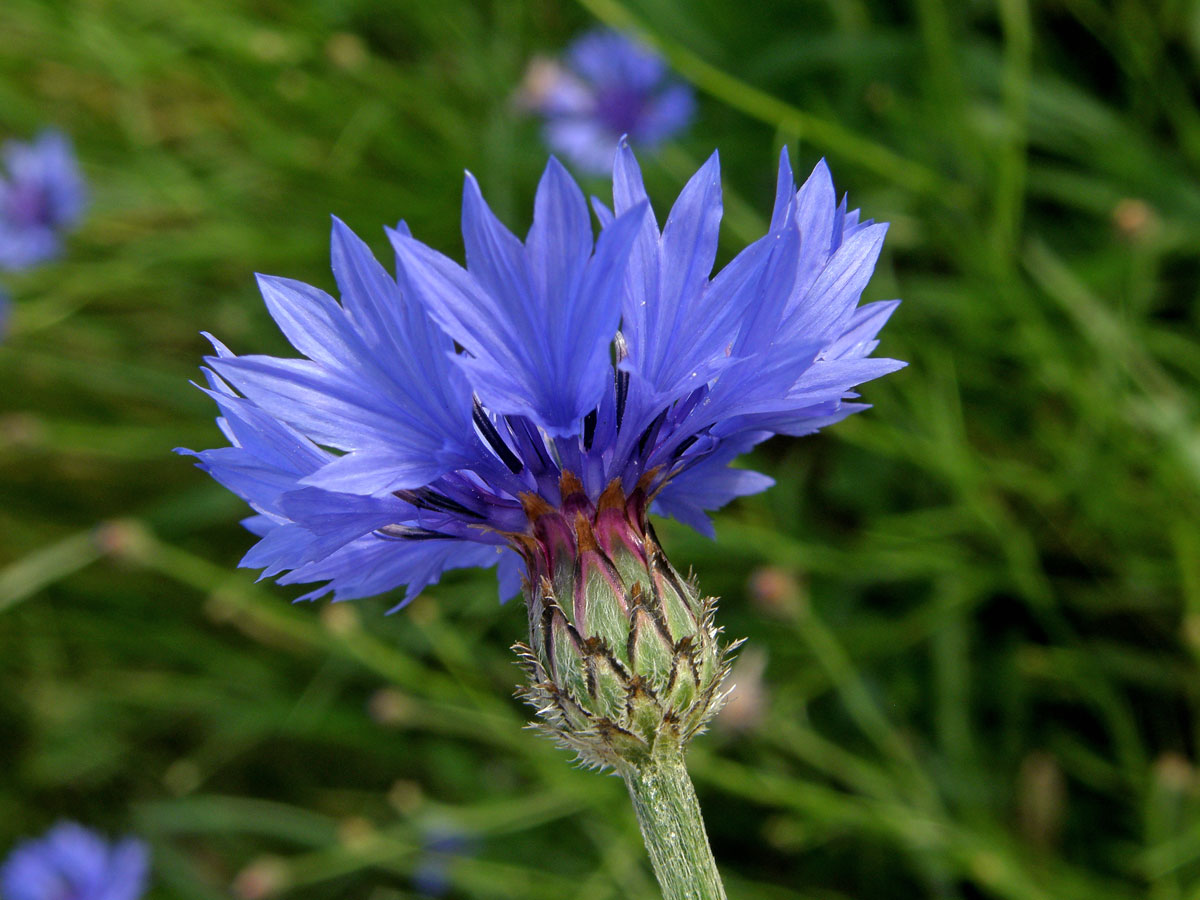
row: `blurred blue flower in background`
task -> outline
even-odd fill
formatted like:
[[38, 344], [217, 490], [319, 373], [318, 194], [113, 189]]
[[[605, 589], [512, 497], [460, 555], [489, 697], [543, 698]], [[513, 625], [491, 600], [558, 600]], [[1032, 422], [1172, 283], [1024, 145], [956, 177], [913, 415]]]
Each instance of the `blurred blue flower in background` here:
[[450, 868], [455, 858], [473, 855], [477, 848], [477, 842], [464, 832], [451, 827], [437, 827], [429, 830], [425, 835], [421, 854], [413, 870], [412, 885], [419, 895], [433, 898], [445, 896], [451, 889]]
[[62, 234], [78, 221], [84, 209], [86, 197], [85, 185], [69, 138], [57, 130], [47, 129], [31, 142], [7, 141], [0, 152], [5, 169], [0, 175], [0, 268], [13, 270], [26, 268], [52, 259], [60, 254]]
[[331, 261], [342, 302], [298, 281], [260, 275], [259, 284], [269, 310], [287, 338], [307, 359], [236, 356], [217, 341], [205, 375], [230, 447], [196, 453], [200, 467], [251, 504], [257, 514], [244, 523], [262, 539], [241, 562], [285, 583], [327, 582], [307, 598], [333, 591], [336, 600], [370, 596], [407, 583], [411, 597], [449, 568], [499, 565], [502, 597], [513, 596], [533, 564], [527, 539], [537, 509], [620, 502], [643, 521], [649, 506], [711, 535], [707, 511], [771, 485], [767, 476], [729, 466], [736, 457], [774, 434], [806, 435], [860, 410], [854, 386], [898, 369], [904, 363], [869, 356], [898, 300], [859, 305], [887, 230], [838, 205], [830, 173], [822, 161], [798, 192], [786, 152], [781, 156], [774, 212], [766, 236], [747, 247], [711, 280], [722, 210], [719, 164], [715, 153], [686, 184], [661, 230], [649, 206], [637, 161], [623, 142], [613, 168], [613, 210], [592, 201], [603, 230], [596, 239], [584, 194], [553, 157], [537, 188], [532, 226], [524, 243], [499, 222], [468, 175], [462, 208], [466, 269], [413, 238], [403, 223], [391, 233], [399, 276], [392, 278], [346, 225], [334, 220]]
[[95, 833], [75, 823], [64, 822], [55, 826], [42, 837], [18, 844], [0, 870], [0, 896], [7, 900], [138, 900], [146, 890], [149, 856], [146, 844], [132, 837], [111, 844]]
[[586, 173], [602, 174], [610, 170], [619, 139], [624, 135], [638, 148], [650, 149], [688, 127], [695, 113], [695, 98], [690, 87], [671, 75], [664, 61], [650, 49], [615, 30], [597, 29], [584, 34], [569, 46], [562, 63], [540, 57], [531, 63], [520, 95], [524, 104], [545, 118], [544, 133], [548, 145]]

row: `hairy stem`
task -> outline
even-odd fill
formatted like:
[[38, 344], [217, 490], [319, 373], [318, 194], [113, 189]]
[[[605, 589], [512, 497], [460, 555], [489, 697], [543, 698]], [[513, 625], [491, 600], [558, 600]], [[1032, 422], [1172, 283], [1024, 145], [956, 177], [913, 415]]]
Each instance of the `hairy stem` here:
[[687, 772], [681, 751], [663, 756], [655, 755], [639, 766], [629, 766], [622, 772], [629, 790], [645, 844], [665, 900], [727, 900], [709, 844], [697, 798]]

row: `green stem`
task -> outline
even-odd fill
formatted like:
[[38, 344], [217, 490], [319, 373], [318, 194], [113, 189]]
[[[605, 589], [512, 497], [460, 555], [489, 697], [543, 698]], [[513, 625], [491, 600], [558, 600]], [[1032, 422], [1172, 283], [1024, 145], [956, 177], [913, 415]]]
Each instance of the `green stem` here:
[[631, 766], [623, 773], [648, 852], [665, 900], [727, 900], [708, 841], [699, 805], [681, 753], [673, 753], [666, 756], [657, 756], [636, 767]]

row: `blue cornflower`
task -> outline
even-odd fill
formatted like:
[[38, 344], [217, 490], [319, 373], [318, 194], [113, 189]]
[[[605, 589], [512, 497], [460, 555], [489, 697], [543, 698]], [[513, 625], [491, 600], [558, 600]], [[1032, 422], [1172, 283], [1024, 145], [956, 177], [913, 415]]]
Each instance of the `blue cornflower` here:
[[0, 897], [9, 900], [138, 900], [146, 890], [149, 856], [146, 845], [137, 839], [127, 838], [111, 844], [93, 832], [75, 823], [64, 822], [55, 826], [42, 837], [18, 844], [0, 870]]
[[466, 833], [451, 827], [431, 828], [424, 836], [422, 850], [412, 874], [412, 886], [419, 895], [433, 898], [445, 896], [451, 889], [450, 869], [455, 858], [473, 855], [476, 849], [476, 842]]
[[261, 539], [241, 562], [285, 583], [325, 582], [308, 596], [364, 597], [407, 584], [410, 597], [451, 568], [499, 565], [503, 598], [540, 578], [553, 555], [549, 514], [607, 522], [605, 510], [617, 509], [644, 533], [650, 507], [712, 535], [706, 512], [771, 485], [769, 477], [728, 465], [738, 456], [774, 434], [805, 435], [865, 408], [852, 389], [904, 364], [869, 356], [898, 300], [858, 306], [887, 230], [838, 204], [824, 161], [797, 192], [786, 152], [781, 155], [775, 206], [768, 232], [712, 277], [722, 208], [718, 160], [715, 153], [687, 183], [661, 229], [650, 209], [636, 159], [622, 142], [613, 169], [613, 209], [592, 201], [603, 229], [595, 239], [584, 194], [552, 157], [536, 192], [532, 226], [524, 243], [495, 218], [469, 174], [462, 203], [466, 269], [415, 239], [403, 223], [390, 232], [398, 273], [392, 278], [344, 223], [333, 221], [332, 265], [342, 301], [298, 281], [259, 275], [259, 285], [272, 317], [305, 360], [235, 355], [218, 342], [204, 373], [230, 447], [196, 453], [200, 467], [251, 504], [257, 514], [244, 522]]
[[61, 234], [79, 220], [85, 206], [85, 187], [69, 138], [56, 130], [45, 130], [32, 142], [8, 141], [1, 152], [6, 171], [0, 174], [0, 269], [22, 269], [51, 259], [61, 253]]
[[611, 169], [617, 144], [625, 134], [635, 146], [651, 148], [685, 129], [695, 114], [695, 99], [690, 86], [671, 76], [663, 60], [649, 48], [616, 31], [601, 28], [586, 33], [569, 46], [563, 63], [539, 58], [531, 64], [522, 93], [524, 101], [545, 119], [544, 132], [548, 145], [584, 171], [601, 175]]

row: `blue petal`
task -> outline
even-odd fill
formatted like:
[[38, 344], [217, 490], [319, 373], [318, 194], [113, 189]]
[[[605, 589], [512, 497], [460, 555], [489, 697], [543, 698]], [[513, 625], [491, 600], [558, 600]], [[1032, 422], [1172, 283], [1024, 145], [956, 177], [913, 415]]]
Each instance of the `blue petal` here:
[[208, 473], [219, 483], [260, 510], [278, 512], [276, 501], [281, 494], [296, 487], [297, 475], [266, 465], [240, 448], [228, 447], [198, 452], [180, 450], [184, 454], [194, 456], [199, 459], [199, 467]]
[[240, 524], [253, 534], [259, 537], [264, 537], [281, 523], [279, 517], [262, 514], [256, 514], [240, 520]]
[[665, 66], [661, 58], [647, 47], [632, 40], [622, 33], [605, 28], [590, 31], [572, 43], [567, 56], [568, 63], [573, 70], [591, 81], [601, 85], [611, 84], [638, 91], [645, 91], [653, 87], [665, 74]]
[[61, 241], [58, 232], [48, 227], [16, 227], [0, 222], [0, 268], [14, 270], [19, 270], [43, 263], [58, 256], [61, 250]]
[[852, 356], [865, 356], [874, 350], [878, 343], [874, 338], [900, 304], [899, 299], [889, 301], [879, 301], [858, 307], [851, 316], [845, 332], [824, 350], [827, 358], [840, 358]]
[[232, 358], [208, 358], [209, 364], [224, 378], [269, 414], [303, 431], [320, 443], [350, 451], [365, 445], [389, 446], [394, 440], [407, 440], [408, 430], [403, 426], [404, 411], [352, 378], [332, 372], [311, 361], [258, 356], [244, 356]]
[[614, 211], [619, 216], [644, 203], [648, 209], [631, 248], [628, 273], [624, 286], [621, 327], [623, 335], [635, 359], [642, 359], [646, 354], [640, 350], [648, 341], [649, 310], [661, 293], [660, 283], [662, 263], [659, 244], [660, 237], [656, 221], [649, 205], [639, 166], [627, 142], [623, 139], [617, 151], [613, 169], [613, 185]]
[[820, 269], [829, 258], [837, 202], [832, 177], [826, 162], [822, 159], [816, 166], [797, 194], [795, 218], [802, 237], [801, 279], [805, 279]]
[[129, 838], [112, 845], [96, 834], [74, 823], [62, 821], [42, 837], [18, 843], [0, 869], [0, 889], [7, 900], [46, 900], [51, 897], [72, 896], [85, 897], [89, 900], [135, 900], [145, 892], [149, 852], [141, 841]]
[[238, 565], [243, 568], [262, 569], [259, 580], [275, 576], [284, 570], [293, 569], [307, 563], [312, 559], [309, 549], [313, 542], [313, 535], [305, 529], [293, 523], [281, 522], [276, 524], [262, 536], [260, 540], [243, 556]]
[[350, 327], [340, 306], [326, 293], [299, 281], [260, 274], [256, 276], [259, 288], [268, 310], [284, 335], [295, 348], [313, 361], [334, 367], [359, 367], [367, 356], [367, 350], [359, 335]]
[[306, 486], [280, 497], [280, 505], [287, 517], [311, 533], [314, 539], [308, 550], [310, 555], [305, 562], [321, 559], [359, 537], [387, 526], [403, 522], [414, 514], [412, 507], [394, 497], [380, 498], [342, 494]]
[[575, 395], [573, 405], [564, 407], [559, 421], [543, 423], [551, 433], [569, 434], [578, 428], [579, 420], [599, 404], [602, 394], [611, 389], [612, 372], [610, 358], [612, 340], [620, 319], [620, 289], [628, 267], [632, 246], [648, 210], [648, 205], [640, 205], [619, 216], [597, 239], [595, 252], [588, 264], [577, 296], [573, 298], [571, 324], [574, 333], [564, 337], [557, 360], [563, 381]]
[[792, 228], [781, 233], [772, 234], [747, 251], [747, 259], [739, 264], [738, 277], [729, 280], [729, 304], [741, 312], [738, 334], [731, 346], [731, 355], [736, 358], [717, 378], [705, 403], [689, 416], [688, 429], [695, 430], [725, 418], [781, 405], [788, 389], [821, 349], [819, 341], [802, 342], [799, 338], [787, 341], [780, 328], [781, 319], [795, 275], [798, 251], [798, 233]]
[[[449, 469], [477, 461], [481, 451], [470, 427], [470, 392], [450, 358], [453, 346], [416, 304], [403, 302], [397, 284], [373, 258], [367, 246], [339, 221], [334, 220], [331, 252], [335, 273], [342, 290], [345, 310], [326, 294], [300, 282], [262, 276], [259, 280], [269, 310], [293, 345], [320, 366], [316, 370], [308, 366], [309, 387], [326, 395], [323, 402], [343, 411], [345, 406], [329, 399], [331, 395], [348, 402], [356, 394], [366, 398], [374, 414], [362, 436], [403, 459], [405, 471], [433, 471], [431, 478]], [[275, 399], [267, 399], [264, 389], [277, 393], [281, 379], [260, 372], [231, 377], [243, 390], [255, 395], [280, 418], [287, 418]], [[332, 444], [345, 449], [358, 447], [343, 435]], [[296, 390], [288, 388], [285, 402], [296, 402]], [[378, 479], [374, 491], [385, 489], [384, 479]]]
[[[575, 293], [593, 248], [593, 234], [586, 201], [580, 188], [556, 159], [551, 157], [537, 188], [532, 226], [527, 237], [525, 252], [533, 288], [537, 296], [537, 306], [552, 319], [561, 309], [561, 296]], [[551, 324], [550, 333], [557, 331]]]
[[785, 326], [788, 334], [823, 335], [832, 340], [852, 313], [873, 272], [888, 226], [879, 224], [862, 229], [847, 239], [814, 279], [811, 286], [796, 303]]
[[823, 428], [837, 423], [851, 415], [870, 408], [869, 404], [829, 401], [825, 401], [814, 405], [769, 413], [752, 415], [722, 423], [722, 433], [736, 434], [743, 430], [765, 429], [777, 434], [796, 437], [812, 434]]
[[489, 566], [497, 564], [506, 548], [458, 541], [434, 541], [404, 542], [369, 535], [352, 542], [323, 560], [300, 567], [277, 581], [282, 585], [323, 581], [328, 583], [298, 600], [316, 599], [332, 591], [336, 601], [347, 600], [377, 595], [407, 584], [404, 598], [392, 611], [405, 605], [426, 587], [437, 582], [443, 572], [450, 569]]
[[777, 179], [776, 194], [772, 217], [769, 228], [769, 232], [779, 232], [789, 225], [794, 212], [796, 190], [787, 147], [781, 148]]
[[525, 578], [525, 563], [515, 551], [502, 552], [497, 571], [500, 603], [506, 602], [519, 594], [522, 590]]
[[247, 400], [233, 395], [227, 385], [211, 372], [206, 372], [211, 388], [205, 391], [215, 399], [224, 415], [218, 422], [233, 446], [196, 453], [182, 448], [175, 451], [198, 458], [200, 467], [211, 474], [216, 480], [260, 510], [278, 514], [276, 500], [280, 494], [295, 487], [297, 478], [314, 470], [332, 458], [330, 454], [316, 447], [302, 435], [279, 422]]
[[323, 465], [331, 459], [331, 454], [319, 448], [300, 432], [287, 426], [248, 400], [234, 395], [230, 387], [210, 370], [205, 370], [205, 376], [211, 387], [204, 391], [216, 401], [222, 414], [221, 427], [232, 444], [243, 449], [262, 464], [288, 473], [305, 474]]
[[423, 455], [373, 449], [348, 453], [302, 479], [302, 483], [332, 491], [338, 491], [351, 494], [374, 495], [388, 494], [396, 490], [417, 488], [430, 483], [454, 466], [453, 460], [445, 460], [441, 454]]
[[543, 129], [544, 138], [550, 148], [572, 161], [574, 165], [587, 174], [600, 175], [607, 173], [611, 167], [617, 144], [616, 136], [601, 122], [595, 119], [589, 112], [585, 117], [553, 118], [546, 122]]
[[611, 209], [598, 198], [593, 196], [591, 199], [592, 208], [602, 228], [606, 228], [613, 223], [615, 216]]
[[[486, 291], [474, 277], [451, 260], [411, 237], [392, 231], [388, 233], [395, 247], [400, 276], [406, 292], [420, 303], [440, 326], [464, 347], [470, 356], [457, 356], [458, 363], [464, 367], [475, 390], [488, 406], [498, 412], [510, 414], [534, 414], [530, 397], [531, 389], [524, 377], [533, 364], [528, 355], [539, 352], [543, 340], [536, 334], [537, 343], [532, 348], [522, 345], [535, 329], [523, 306], [517, 304], [511, 316], [501, 301]], [[528, 279], [520, 275], [525, 287], [515, 289], [528, 291]], [[520, 256], [520, 268], [525, 260]]]
[[694, 93], [690, 86], [682, 83], [676, 83], [669, 86], [655, 97], [649, 99], [643, 107], [643, 115], [631, 130], [631, 135], [645, 146], [652, 147], [681, 131], [689, 125], [695, 114], [696, 102]]
[[[269, 415], [298, 428], [320, 443], [347, 451], [364, 450], [388, 454], [405, 464], [397, 478], [409, 479], [417, 471], [434, 472], [433, 476], [478, 461], [482, 452], [468, 421], [455, 426], [455, 415], [445, 424], [430, 420], [439, 413], [445, 415], [446, 407], [427, 413], [410, 398], [372, 382], [357, 381], [351, 373], [328, 369], [314, 362], [258, 356], [228, 358], [208, 358], [211, 366]], [[374, 493], [387, 489], [387, 474], [382, 472], [375, 486], [357, 485], [363, 492]], [[419, 382], [410, 387], [415, 392], [422, 388]]]
[[375, 353], [372, 367], [361, 360], [355, 371], [374, 381], [376, 367], [390, 395], [405, 409], [411, 427], [423, 433], [423, 446], [431, 450], [442, 444], [446, 452], [441, 455], [455, 458], [458, 465], [467, 465], [478, 459], [478, 447], [471, 428], [471, 401], [467, 384], [452, 359], [454, 351], [452, 340], [438, 328], [418, 303], [401, 297], [398, 284], [376, 260], [365, 243], [339, 220], [334, 220], [331, 245], [333, 266], [348, 317]]
[[[415, 337], [408, 334], [400, 315], [403, 305], [397, 284], [379, 264], [363, 241], [338, 218], [333, 216], [331, 231], [331, 266], [345, 310], [365, 344], [374, 350], [385, 352], [405, 347]], [[315, 359], [298, 345], [293, 342], [298, 349]]]
[[655, 498], [655, 511], [673, 518], [712, 538], [716, 535], [706, 512], [720, 508], [738, 497], [760, 492], [775, 484], [772, 478], [753, 471], [729, 468], [730, 461], [771, 435], [767, 432], [747, 432], [728, 440], [713, 454], [674, 477]]
[[[649, 205], [649, 199], [645, 189], [639, 165], [626, 139], [621, 139], [613, 163], [613, 184], [614, 212], [619, 215], [643, 203]], [[646, 233], [657, 241], [658, 233], [657, 223], [651, 210], [644, 225], [649, 229]]]
[[97, 900], [138, 900], [144, 892], [149, 868], [149, 852], [145, 844], [135, 839], [126, 839], [117, 844], [110, 853], [107, 876], [108, 888], [97, 895]]
[[808, 405], [825, 400], [838, 399], [855, 386], [896, 371], [906, 366], [904, 362], [886, 358], [867, 357], [830, 360], [818, 362], [806, 370], [789, 393], [788, 400], [798, 405]]
[[531, 355], [544, 348], [544, 324], [538, 302], [534, 295], [531, 273], [522, 242], [496, 218], [482, 196], [478, 183], [468, 172], [464, 183], [462, 225], [468, 273], [482, 289], [476, 302], [484, 306], [503, 346], [490, 348], [519, 358]]
[[457, 358], [483, 402], [495, 413], [527, 415], [554, 436], [575, 433], [583, 416], [595, 407], [609, 383], [608, 347], [619, 316], [619, 285], [627, 264], [630, 243], [645, 208], [632, 210], [603, 232], [580, 278], [573, 284], [545, 285], [545, 291], [532, 289], [525, 257], [516, 239], [496, 220], [468, 181], [463, 222], [472, 274], [415, 240], [392, 233], [405, 283], [435, 319], [470, 353]]
[[718, 157], [715, 152], [686, 185], [668, 217], [660, 242], [648, 242], [644, 232], [639, 234], [636, 257], [625, 298], [623, 328], [631, 351], [626, 367], [638, 373], [657, 399], [686, 392], [687, 386], [709, 380], [712, 364], [721, 362], [729, 335], [720, 327], [725, 320], [722, 312], [705, 303], [708, 277], [715, 259], [722, 208]]

